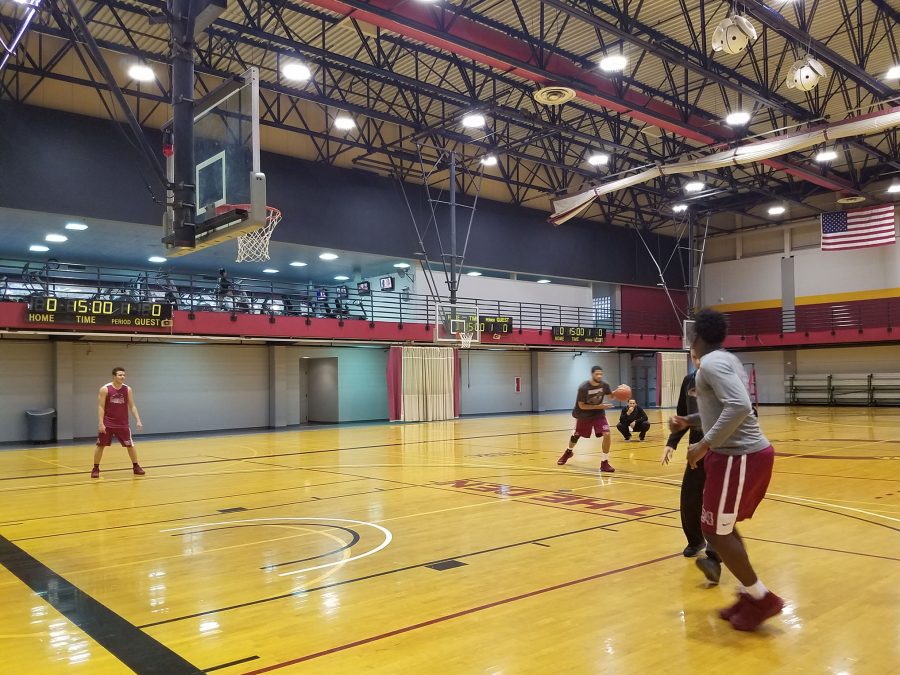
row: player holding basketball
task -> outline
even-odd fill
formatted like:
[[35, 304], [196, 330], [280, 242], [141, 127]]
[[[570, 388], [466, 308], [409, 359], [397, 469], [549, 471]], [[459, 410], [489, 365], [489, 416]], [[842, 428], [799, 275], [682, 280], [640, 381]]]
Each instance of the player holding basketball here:
[[608, 382], [603, 381], [603, 369], [599, 366], [592, 366], [591, 371], [591, 378], [579, 386], [575, 405], [571, 415], [577, 419], [576, 428], [564, 453], [557, 461], [557, 465], [564, 465], [574, 454], [573, 450], [579, 438], [583, 436], [589, 438], [593, 432], [597, 436], [602, 438], [601, 471], [609, 473], [616, 472], [609, 462], [609, 452], [611, 444], [610, 428], [605, 411], [613, 407], [611, 403], [603, 403], [604, 396], [613, 394]]
[[756, 629], [762, 622], [781, 613], [784, 601], [768, 590], [759, 579], [750, 562], [742, 540], [735, 528], [736, 522], [751, 518], [765, 495], [773, 471], [774, 449], [761, 432], [757, 418], [752, 413], [746, 371], [738, 358], [723, 349], [727, 326], [724, 315], [706, 308], [696, 315], [691, 343], [692, 351], [702, 361], [695, 379], [699, 414], [672, 417], [669, 430], [676, 432], [700, 422], [704, 433], [703, 439], [688, 448], [688, 461], [693, 469], [703, 459], [706, 474], [700, 527], [726, 566], [742, 584], [735, 604], [718, 613], [738, 630], [749, 631]]
[[110, 445], [114, 435], [126, 449], [133, 464], [133, 474], [138, 475], [145, 475], [144, 469], [139, 465], [129, 425], [129, 410], [134, 416], [138, 430], [142, 429], [142, 423], [135, 404], [133, 390], [124, 384], [125, 370], [119, 366], [112, 369], [113, 381], [102, 386], [99, 391], [98, 404], [98, 435], [91, 478], [99, 478], [100, 472], [99, 466], [105, 448]]

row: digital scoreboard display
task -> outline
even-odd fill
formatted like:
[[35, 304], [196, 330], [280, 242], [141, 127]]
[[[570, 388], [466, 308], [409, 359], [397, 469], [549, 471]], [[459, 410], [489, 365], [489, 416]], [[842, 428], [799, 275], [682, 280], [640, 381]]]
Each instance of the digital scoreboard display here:
[[605, 335], [605, 329], [590, 327], [558, 326], [552, 327], [552, 338], [554, 342], [582, 342], [603, 343]]
[[513, 318], [506, 316], [479, 316], [480, 328], [480, 332], [490, 334], [507, 334], [512, 332], [513, 326]]
[[140, 328], [145, 327], [172, 327], [173, 306], [169, 303], [143, 302], [116, 300], [58, 298], [45, 296], [37, 296], [29, 299], [26, 314], [26, 322], [31, 323], [119, 326]]

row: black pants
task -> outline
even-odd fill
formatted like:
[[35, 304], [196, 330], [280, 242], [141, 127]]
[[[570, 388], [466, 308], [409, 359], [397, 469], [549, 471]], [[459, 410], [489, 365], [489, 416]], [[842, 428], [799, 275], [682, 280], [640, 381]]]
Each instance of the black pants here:
[[[705, 472], [702, 459], [696, 469], [692, 469], [689, 464], [686, 464], [681, 490], [680, 501], [680, 508], [682, 527], [689, 546], [701, 547], [706, 541], [701, 528], [701, 516], [705, 478]], [[718, 560], [718, 555], [707, 545], [706, 553], [709, 557]]]
[[[649, 421], [636, 421], [634, 424], [634, 432], [638, 432], [640, 434], [639, 438], [643, 440], [651, 425]], [[627, 441], [631, 438], [631, 431], [628, 425], [623, 422], [619, 422], [616, 427], [622, 434]]]

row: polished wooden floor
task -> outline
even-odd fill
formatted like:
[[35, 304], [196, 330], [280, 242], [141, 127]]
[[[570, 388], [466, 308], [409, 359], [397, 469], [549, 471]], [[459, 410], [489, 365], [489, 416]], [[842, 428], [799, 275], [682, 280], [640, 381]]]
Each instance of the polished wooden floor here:
[[779, 453], [768, 498], [743, 530], [762, 581], [788, 601], [785, 613], [754, 635], [738, 633], [713, 613], [731, 600], [735, 580], [726, 572], [719, 587], [707, 588], [691, 561], [685, 559], [677, 509], [684, 446], [671, 467], [659, 466], [663, 412], [652, 412], [653, 428], [646, 443], [613, 441], [614, 476], [598, 475], [597, 440], [583, 441], [566, 467], [554, 464], [568, 437], [572, 419], [564, 414], [492, 417], [428, 424], [378, 425], [165, 439], [137, 438], [146, 477], [133, 477], [123, 449], [109, 448], [100, 481], [88, 478], [92, 445], [0, 450], [0, 567], [2, 672], [18, 673], [216, 672], [391, 673], [900, 673], [900, 410], [763, 408], [761, 423]]

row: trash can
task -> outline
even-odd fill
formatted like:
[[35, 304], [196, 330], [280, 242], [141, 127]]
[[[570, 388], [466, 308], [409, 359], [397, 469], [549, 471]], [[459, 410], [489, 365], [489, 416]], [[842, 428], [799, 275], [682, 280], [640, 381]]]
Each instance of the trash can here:
[[31, 442], [45, 442], [54, 440], [55, 436], [54, 429], [54, 424], [56, 416], [56, 411], [52, 408], [28, 410], [25, 413], [26, 417], [28, 440]]

